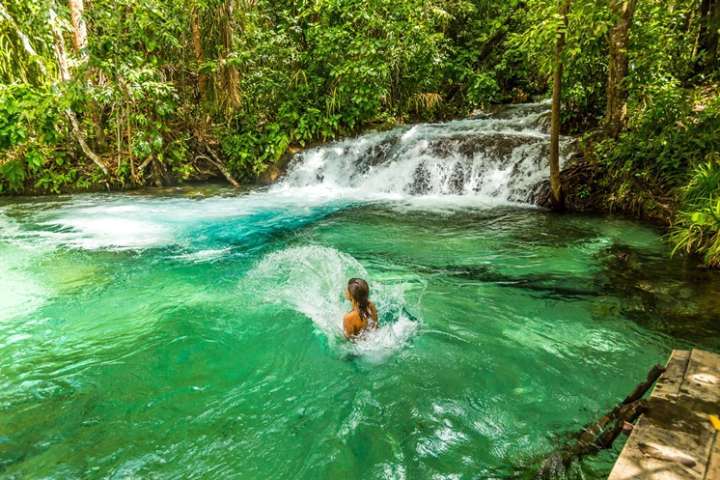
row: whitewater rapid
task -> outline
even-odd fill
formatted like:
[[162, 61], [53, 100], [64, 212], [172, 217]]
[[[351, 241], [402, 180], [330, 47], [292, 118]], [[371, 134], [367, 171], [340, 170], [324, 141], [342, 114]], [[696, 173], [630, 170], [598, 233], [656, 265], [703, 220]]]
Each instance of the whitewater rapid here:
[[[515, 106], [498, 115], [436, 124], [421, 124], [362, 136], [307, 150], [296, 157], [285, 177], [270, 190], [278, 194], [302, 191], [307, 196], [327, 195], [338, 198], [347, 198], [415, 201], [429, 198], [436, 202], [459, 201], [464, 205], [493, 206], [505, 204], [528, 204], [537, 185], [547, 178], [549, 136], [546, 130], [548, 111], [546, 103]], [[562, 163], [570, 148], [570, 140], [562, 139]]]

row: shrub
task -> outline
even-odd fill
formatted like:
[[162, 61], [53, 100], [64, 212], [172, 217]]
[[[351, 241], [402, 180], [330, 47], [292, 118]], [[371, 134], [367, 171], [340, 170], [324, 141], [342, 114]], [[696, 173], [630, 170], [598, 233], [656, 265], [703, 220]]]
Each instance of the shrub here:
[[681, 250], [690, 253], [696, 253], [702, 255], [706, 264], [715, 267], [720, 267], [720, 155], [714, 153], [708, 161], [696, 167], [689, 183], [683, 190], [683, 207], [671, 232], [671, 240], [675, 244], [674, 253]]

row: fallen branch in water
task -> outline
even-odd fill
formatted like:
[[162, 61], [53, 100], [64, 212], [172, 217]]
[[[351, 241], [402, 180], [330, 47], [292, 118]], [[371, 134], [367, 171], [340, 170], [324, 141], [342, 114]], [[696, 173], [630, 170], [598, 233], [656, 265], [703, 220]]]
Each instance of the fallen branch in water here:
[[643, 412], [647, 411], [647, 403], [641, 399], [665, 370], [661, 365], [655, 365], [649, 372], [645, 381], [637, 385], [633, 391], [619, 404], [597, 421], [585, 427], [575, 437], [575, 442], [566, 445], [548, 457], [544, 462], [536, 475], [536, 479], [549, 479], [562, 476], [573, 461], [588, 455], [593, 455], [604, 449], [610, 448], [622, 431], [626, 423], [634, 423]]

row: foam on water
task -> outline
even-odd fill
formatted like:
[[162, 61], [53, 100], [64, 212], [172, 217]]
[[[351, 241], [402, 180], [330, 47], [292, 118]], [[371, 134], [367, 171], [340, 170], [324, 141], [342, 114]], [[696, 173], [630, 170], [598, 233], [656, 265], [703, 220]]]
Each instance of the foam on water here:
[[27, 315], [42, 306], [50, 295], [49, 288], [27, 271], [35, 256], [41, 254], [41, 249], [32, 249], [16, 239], [20, 236], [21, 228], [5, 215], [4, 211], [0, 208], [0, 256], [1, 260], [0, 265], [0, 322]]
[[411, 319], [406, 310], [403, 285], [385, 285], [370, 278], [364, 267], [354, 258], [333, 248], [320, 246], [290, 247], [267, 255], [243, 279], [243, 289], [258, 297], [262, 303], [273, 303], [295, 310], [310, 319], [318, 331], [327, 337], [330, 344], [335, 347], [343, 336], [342, 318], [349, 309], [349, 304], [344, 297], [344, 289], [350, 277], [360, 277], [368, 279], [371, 287], [371, 298], [377, 306], [380, 326], [377, 330], [367, 333], [356, 342], [350, 344], [342, 342], [339, 347], [343, 352], [359, 355], [372, 360], [381, 360], [404, 346], [418, 329], [418, 321]]
[[180, 250], [177, 255], [190, 255], [180, 259], [195, 261], [223, 255], [228, 244], [257, 242], [274, 231], [297, 227], [344, 207], [348, 203], [340, 199], [332, 199], [327, 196], [313, 197], [303, 192], [272, 194], [260, 190], [242, 195], [212, 197], [203, 199], [150, 197], [142, 197], [118, 194], [112, 196], [82, 195], [49, 210], [44, 203], [24, 205], [13, 209], [13, 215], [22, 218], [22, 222], [10, 223], [0, 234], [0, 240], [30, 248], [41, 246], [46, 249], [67, 248], [90, 250], [139, 250], [170, 247]]
[[0, 323], [15, 318], [21, 318], [28, 315], [43, 305], [50, 294], [49, 289], [37, 279], [23, 271], [26, 266], [27, 259], [17, 256], [23, 252], [0, 247], [0, 255], [4, 260], [0, 264]]
[[59, 226], [63, 228], [62, 235], [62, 243], [67, 245], [90, 250], [107, 248], [130, 249], [137, 249], [163, 245], [173, 242], [174, 236], [172, 231], [166, 226], [156, 222], [127, 218], [120, 218], [111, 214], [88, 218], [72, 214], [43, 224], [47, 226]]
[[198, 263], [213, 262], [221, 259], [231, 252], [231, 248], [227, 247], [227, 248], [212, 249], [198, 250], [200, 251], [175, 255], [169, 258], [184, 261], [191, 263]]

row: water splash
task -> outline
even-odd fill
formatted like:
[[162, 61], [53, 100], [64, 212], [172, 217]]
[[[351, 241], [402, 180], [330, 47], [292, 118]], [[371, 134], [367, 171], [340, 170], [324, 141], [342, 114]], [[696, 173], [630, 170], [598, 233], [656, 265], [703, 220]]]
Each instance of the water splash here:
[[[346, 354], [358, 355], [371, 360], [382, 360], [404, 346], [417, 330], [419, 323], [408, 314], [403, 285], [387, 285], [372, 281], [364, 267], [353, 257], [330, 247], [316, 246], [290, 247], [265, 256], [243, 280], [243, 290], [263, 303], [272, 303], [293, 309], [311, 320], [318, 331], [327, 337], [330, 344]], [[378, 307], [380, 328], [372, 332], [368, 332], [355, 343], [338, 342], [343, 338], [342, 317], [350, 308], [343, 296], [344, 288], [350, 277], [368, 278], [371, 288], [371, 297]]]

